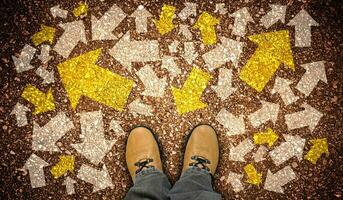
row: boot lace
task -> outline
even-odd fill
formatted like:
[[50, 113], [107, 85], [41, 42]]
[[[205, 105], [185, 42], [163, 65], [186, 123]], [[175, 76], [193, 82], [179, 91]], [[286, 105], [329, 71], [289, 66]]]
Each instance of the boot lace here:
[[204, 157], [200, 156], [193, 156], [192, 155], [191, 160], [194, 160], [194, 162], [192, 162], [188, 165], [190, 166], [199, 167], [197, 168], [208, 170], [206, 171], [210, 171], [208, 167], [207, 168], [206, 164], [210, 164], [210, 161]]
[[152, 168], [155, 166], [149, 165], [148, 164], [154, 161], [152, 160], [154, 159], [148, 158], [144, 159], [142, 159], [135, 163], [134, 165], [137, 167], [138, 167], [138, 168], [135, 173], [137, 174], [138, 173], [144, 169]]

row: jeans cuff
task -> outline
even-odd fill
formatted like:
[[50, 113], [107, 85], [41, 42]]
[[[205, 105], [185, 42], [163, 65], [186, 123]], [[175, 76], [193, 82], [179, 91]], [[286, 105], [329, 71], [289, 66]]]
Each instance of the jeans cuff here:
[[136, 178], [135, 183], [138, 179], [139, 180], [145, 177], [146, 176], [153, 174], [163, 174], [163, 172], [158, 169], [154, 168], [156, 167], [150, 167], [152, 168], [148, 168], [143, 170], [136, 174]]
[[183, 176], [189, 174], [194, 174], [192, 173], [200, 174], [198, 173], [211, 176], [211, 173], [207, 170], [199, 168], [199, 167], [192, 166], [188, 168], [182, 175]]

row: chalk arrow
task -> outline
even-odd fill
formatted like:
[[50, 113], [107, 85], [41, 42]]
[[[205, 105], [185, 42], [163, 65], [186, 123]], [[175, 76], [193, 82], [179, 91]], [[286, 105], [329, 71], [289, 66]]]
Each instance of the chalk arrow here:
[[184, 3], [185, 7], [178, 13], [179, 18], [183, 21], [185, 21], [188, 17], [193, 16], [197, 15], [196, 14], [197, 9], [197, 5], [196, 3], [186, 2]]
[[57, 42], [53, 49], [55, 51], [64, 58], [68, 58], [73, 49], [76, 47], [79, 42], [83, 42], [83, 43], [87, 44], [87, 41], [85, 33], [85, 27], [83, 21], [79, 20], [81, 21], [76, 21], [59, 25], [60, 27], [64, 29], [64, 32]]
[[193, 61], [198, 57], [198, 54], [194, 46], [194, 43], [192, 42], [184, 42], [184, 50], [181, 56], [184, 58], [189, 65], [192, 65]]
[[175, 23], [174, 25], [173, 20], [175, 16], [176, 7], [164, 4], [162, 8], [162, 10], [160, 14], [159, 20], [153, 20], [155, 24], [157, 29], [161, 35], [164, 35], [170, 32], [175, 28]]
[[257, 49], [252, 56], [245, 65], [241, 71], [239, 77], [250, 86], [256, 90], [257, 92], [261, 92], [269, 81], [274, 75], [278, 68], [283, 62], [289, 68], [293, 70], [295, 69], [294, 64], [290, 42], [289, 33], [286, 29], [281, 31], [273, 32], [254, 35], [248, 37], [250, 40], [258, 44], [258, 48]]
[[319, 62], [314, 62], [301, 65], [306, 71], [304, 75], [303, 75], [301, 79], [296, 86], [297, 91], [298, 90], [307, 96], [311, 93], [316, 86], [320, 80], [326, 83], [327, 83], [327, 80], [325, 66], [325, 61], [317, 61]]
[[229, 172], [229, 173], [228, 177], [227, 182], [230, 183], [233, 188], [234, 192], [237, 193], [245, 189], [244, 188], [244, 187], [241, 181], [243, 177], [243, 174], [233, 173], [235, 172]]
[[216, 43], [217, 42], [216, 29], [215, 29], [218, 24], [219, 24], [220, 20], [218, 19], [206, 12], [203, 12], [199, 17], [199, 18], [194, 25], [193, 28], [199, 29], [201, 33], [201, 37], [204, 44], [207, 45], [212, 45]]
[[81, 96], [85, 96], [89, 98], [119, 111], [123, 111], [125, 105], [133, 87], [134, 82], [117, 74], [113, 73], [109, 70], [101, 67], [95, 64], [100, 56], [101, 49], [97, 49], [81, 55], [61, 63], [57, 67], [59, 72], [65, 89], [68, 95], [72, 108], [75, 110]]
[[52, 175], [53, 175], [55, 179], [57, 179], [69, 171], [69, 172], [73, 172], [74, 170], [74, 168], [75, 156], [71, 155], [62, 155], [58, 157], [60, 158], [59, 162], [56, 165], [52, 167], [50, 171]]
[[16, 123], [18, 127], [22, 127], [27, 125], [28, 124], [26, 114], [26, 112], [30, 111], [27, 107], [19, 103], [17, 103], [14, 107], [11, 113], [9, 114], [11, 115], [15, 115], [16, 119]]
[[112, 148], [114, 144], [114, 140], [106, 140], [105, 138], [103, 124], [103, 115], [101, 111], [96, 111], [92, 112], [87, 112], [81, 113], [80, 118], [81, 129], [83, 141], [82, 143], [72, 144], [73, 148], [74, 148], [81, 154], [85, 157], [92, 163], [96, 165], [100, 163], [106, 155]]
[[251, 164], [249, 164], [244, 167], [244, 170], [247, 175], [247, 179], [246, 182], [254, 185], [259, 185], [262, 181], [262, 174], [257, 172], [257, 171], [253, 165]]
[[290, 130], [291, 130], [308, 126], [311, 132], [313, 131], [319, 122], [322, 117], [323, 117], [323, 113], [320, 112], [306, 103], [305, 103], [301, 106], [305, 109], [302, 111], [296, 112], [291, 114], [285, 115], [285, 120], [289, 131]]
[[245, 162], [244, 156], [250, 152], [251, 152], [254, 147], [253, 143], [247, 138], [237, 145], [237, 146], [230, 148], [229, 156], [229, 160], [243, 162]]
[[54, 78], [54, 74], [53, 70], [51, 71], [46, 70], [44, 67], [41, 67], [37, 68], [37, 69], [35, 73], [43, 79], [43, 84], [50, 84], [55, 82]]
[[92, 40], [113, 40], [117, 39], [112, 33], [112, 32], [120, 23], [126, 16], [126, 15], [118, 6], [114, 4], [103, 16], [99, 19], [92, 15]]
[[184, 36], [187, 40], [192, 40], [192, 34], [189, 29], [188, 25], [180, 24], [179, 27], [179, 33]]
[[265, 122], [271, 121], [275, 124], [276, 121], [278, 116], [279, 110], [279, 105], [274, 103], [263, 101], [261, 101], [262, 107], [263, 108], [261, 108], [255, 112], [249, 115], [248, 117], [252, 125], [257, 128], [258, 127], [262, 124], [267, 123]]
[[163, 97], [165, 92], [165, 87], [167, 86], [167, 82], [166, 77], [163, 78], [159, 78], [154, 71], [151, 66], [147, 65], [143, 67], [138, 71], [136, 73], [137, 75], [140, 79], [145, 87], [145, 89], [142, 94], [142, 95], [146, 96], [159, 97]]
[[134, 41], [130, 41], [130, 34], [128, 31], [116, 44], [109, 52], [111, 56], [121, 63], [124, 67], [131, 71], [131, 63], [134, 62], [141, 62], [158, 61], [160, 60], [159, 51], [159, 44], [157, 40]]
[[287, 6], [285, 6], [277, 4], [271, 4], [270, 6], [272, 10], [270, 11], [260, 19], [260, 21], [265, 28], [269, 28], [270, 27], [277, 22], [280, 21], [283, 23], [285, 23], [285, 18]]
[[321, 155], [325, 153], [327, 155], [329, 154], [328, 147], [327, 139], [325, 138], [320, 139], [311, 140], [309, 141], [313, 144], [311, 148], [307, 154], [305, 155], [305, 159], [309, 161], [313, 164], [316, 164], [317, 160], [321, 157]]
[[147, 32], [148, 18], [152, 17], [153, 16], [150, 12], [145, 9], [143, 5], [139, 5], [137, 9], [131, 15], [131, 17], [135, 18], [135, 22], [136, 30], [138, 33], [145, 33]]
[[235, 12], [231, 14], [230, 13], [230, 17], [234, 17], [235, 18], [233, 27], [232, 34], [242, 37], [244, 37], [246, 33], [246, 29], [247, 23], [252, 22], [253, 22], [253, 19], [249, 13], [248, 9], [245, 7], [244, 7]]
[[224, 109], [223, 107], [218, 114], [217, 113], [216, 119], [218, 122], [224, 126], [224, 128], [228, 129], [228, 131], [226, 134], [230, 136], [234, 135], [238, 135], [246, 133], [245, 132], [245, 125], [244, 121], [243, 116], [241, 116], [237, 117], [232, 114]]
[[56, 6], [50, 8], [51, 15], [55, 18], [58, 17], [65, 19], [66, 17], [67, 19], [68, 11], [60, 8], [60, 5], [56, 5]]
[[265, 156], [267, 153], [268, 149], [264, 146], [259, 146], [258, 150], [254, 153], [253, 154], [254, 161], [257, 163], [258, 162], [264, 161], [265, 160]]
[[72, 122], [63, 112], [59, 112], [56, 116], [51, 119], [47, 124], [42, 127], [40, 127], [35, 121], [33, 124], [32, 145], [32, 149], [36, 151], [60, 152], [60, 149], [56, 146], [56, 142], [72, 129], [74, 128], [74, 126]]
[[42, 54], [38, 55], [38, 57], [44, 65], [45, 64], [47, 63], [54, 57], [50, 56], [50, 46], [48, 45], [42, 45], [41, 48], [41, 53]]
[[289, 105], [295, 102], [299, 99], [299, 97], [295, 95], [290, 87], [290, 84], [292, 84], [292, 81], [278, 77], [277, 77], [275, 81], [274, 86], [271, 92], [273, 94], [277, 93], [280, 94], [282, 101], [286, 104], [284, 105]]
[[49, 42], [51, 45], [53, 42], [56, 30], [55, 28], [44, 25], [41, 25], [41, 30], [33, 35], [32, 40], [33, 43], [37, 46], [43, 43], [44, 42]]
[[225, 7], [225, 3], [217, 3], [215, 7], [215, 11], [213, 12], [218, 13], [221, 15], [226, 15], [224, 14], [228, 13], [227, 7], [226, 9]]
[[41, 91], [34, 86], [29, 84], [28, 84], [21, 95], [21, 97], [25, 99], [31, 103], [35, 106], [35, 109], [33, 113], [34, 115], [49, 111], [55, 110], [55, 107], [54, 98], [51, 91], [51, 87], [46, 94]]
[[212, 86], [212, 88], [216, 93], [219, 98], [223, 101], [225, 100], [235, 92], [237, 88], [233, 87], [232, 86], [231, 82], [232, 78], [232, 71], [231, 69], [221, 68], [219, 71], [218, 83], [216, 86]]
[[310, 47], [311, 45], [311, 26], [319, 26], [319, 24], [304, 10], [302, 10], [286, 25], [291, 26], [295, 26], [295, 46], [298, 47]]
[[112, 181], [107, 169], [105, 165], [104, 164], [101, 170], [99, 170], [95, 169], [87, 165], [85, 165], [83, 164], [80, 169], [77, 176], [80, 179], [86, 182], [93, 184], [93, 192], [97, 192], [97, 191], [105, 189], [108, 187], [113, 187]]
[[75, 180], [69, 177], [67, 177], [63, 183], [63, 185], [67, 186], [66, 187], [66, 190], [68, 195], [71, 195], [75, 193], [75, 190], [74, 185], [76, 182]]
[[36, 53], [36, 49], [29, 45], [25, 45], [23, 49], [22, 49], [20, 54], [19, 57], [12, 56], [13, 61], [16, 69], [17, 73], [21, 73], [22, 72], [27, 71], [34, 68], [30, 63], [33, 58], [35, 53]]
[[153, 110], [151, 106], [146, 104], [142, 103], [140, 99], [138, 98], [129, 104], [128, 107], [129, 111], [136, 117], [138, 115], [148, 116], [152, 116], [153, 114]]
[[180, 115], [193, 111], [207, 107], [207, 104], [201, 101], [200, 99], [209, 82], [211, 78], [211, 75], [193, 66], [192, 70], [183, 86], [180, 89], [172, 86], [172, 93], [174, 97], [174, 100], [176, 105], [177, 111]]
[[278, 137], [277, 133], [272, 129], [270, 128], [269, 127], [266, 131], [255, 133], [253, 137], [254, 143], [257, 144], [261, 145], [262, 144], [268, 144], [269, 148], [277, 141]]
[[273, 150], [269, 152], [269, 154], [275, 165], [278, 166], [293, 157], [296, 156], [299, 161], [301, 161], [303, 156], [303, 151], [306, 140], [298, 136], [287, 135], [283, 135], [284, 139], [285, 137], [286, 142], [284, 142]]
[[126, 132], [123, 130], [121, 125], [119, 125], [123, 122], [112, 119], [110, 123], [110, 130], [112, 130], [119, 135], [125, 135]]
[[49, 166], [49, 164], [39, 157], [34, 154], [32, 154], [28, 159], [23, 167], [29, 171], [30, 180], [32, 188], [36, 188], [45, 186], [46, 184], [44, 172], [44, 167]]
[[296, 176], [291, 167], [289, 166], [287, 166], [285, 167], [274, 174], [269, 170], [268, 170], [264, 186], [264, 189], [270, 191], [280, 193], [284, 193], [282, 186], [286, 185], [288, 183], [296, 178]]
[[169, 73], [169, 75], [171, 79], [172, 80], [181, 73], [181, 69], [180, 69], [175, 61], [175, 58], [170, 56], [163, 56], [162, 61], [162, 63], [161, 68], [166, 69]]

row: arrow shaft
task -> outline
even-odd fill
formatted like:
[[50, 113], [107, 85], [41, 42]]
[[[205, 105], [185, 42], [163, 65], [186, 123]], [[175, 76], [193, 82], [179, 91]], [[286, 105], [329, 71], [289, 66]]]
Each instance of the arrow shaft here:
[[139, 33], [146, 33], [147, 31], [148, 18], [145, 17], [141, 18], [136, 17], [135, 19], [136, 31]]
[[29, 172], [30, 180], [32, 188], [44, 187], [46, 184], [44, 172], [42, 168], [38, 168], [40, 169], [29, 169]]
[[300, 47], [307, 47], [311, 46], [311, 27], [309, 26], [296, 26], [295, 29], [295, 46]]
[[295, 156], [295, 152], [293, 148], [294, 148], [292, 144], [288, 142], [285, 142], [283, 143], [272, 151], [269, 154], [273, 161], [274, 161], [275, 165], [279, 166], [281, 164], [288, 160], [294, 156]]
[[307, 96], [311, 93], [318, 83], [319, 81], [319, 79], [317, 78], [312, 74], [308, 72], [306, 72], [302, 77], [301, 79], [296, 86], [297, 90], [298, 90]]

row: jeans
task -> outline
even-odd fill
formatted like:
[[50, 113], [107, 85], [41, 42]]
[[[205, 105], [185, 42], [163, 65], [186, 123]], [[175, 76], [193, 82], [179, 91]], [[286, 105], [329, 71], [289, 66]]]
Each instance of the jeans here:
[[174, 186], [172, 187], [166, 175], [159, 170], [154, 168], [150, 168], [143, 170], [136, 175], [136, 179], [133, 186], [126, 195], [125, 200], [169, 200], [167, 199], [176, 200], [214, 200], [221, 199], [221, 195], [213, 191], [211, 180], [211, 176], [209, 172], [203, 169], [195, 167], [190, 167], [181, 175], [180, 179], [176, 182]]

